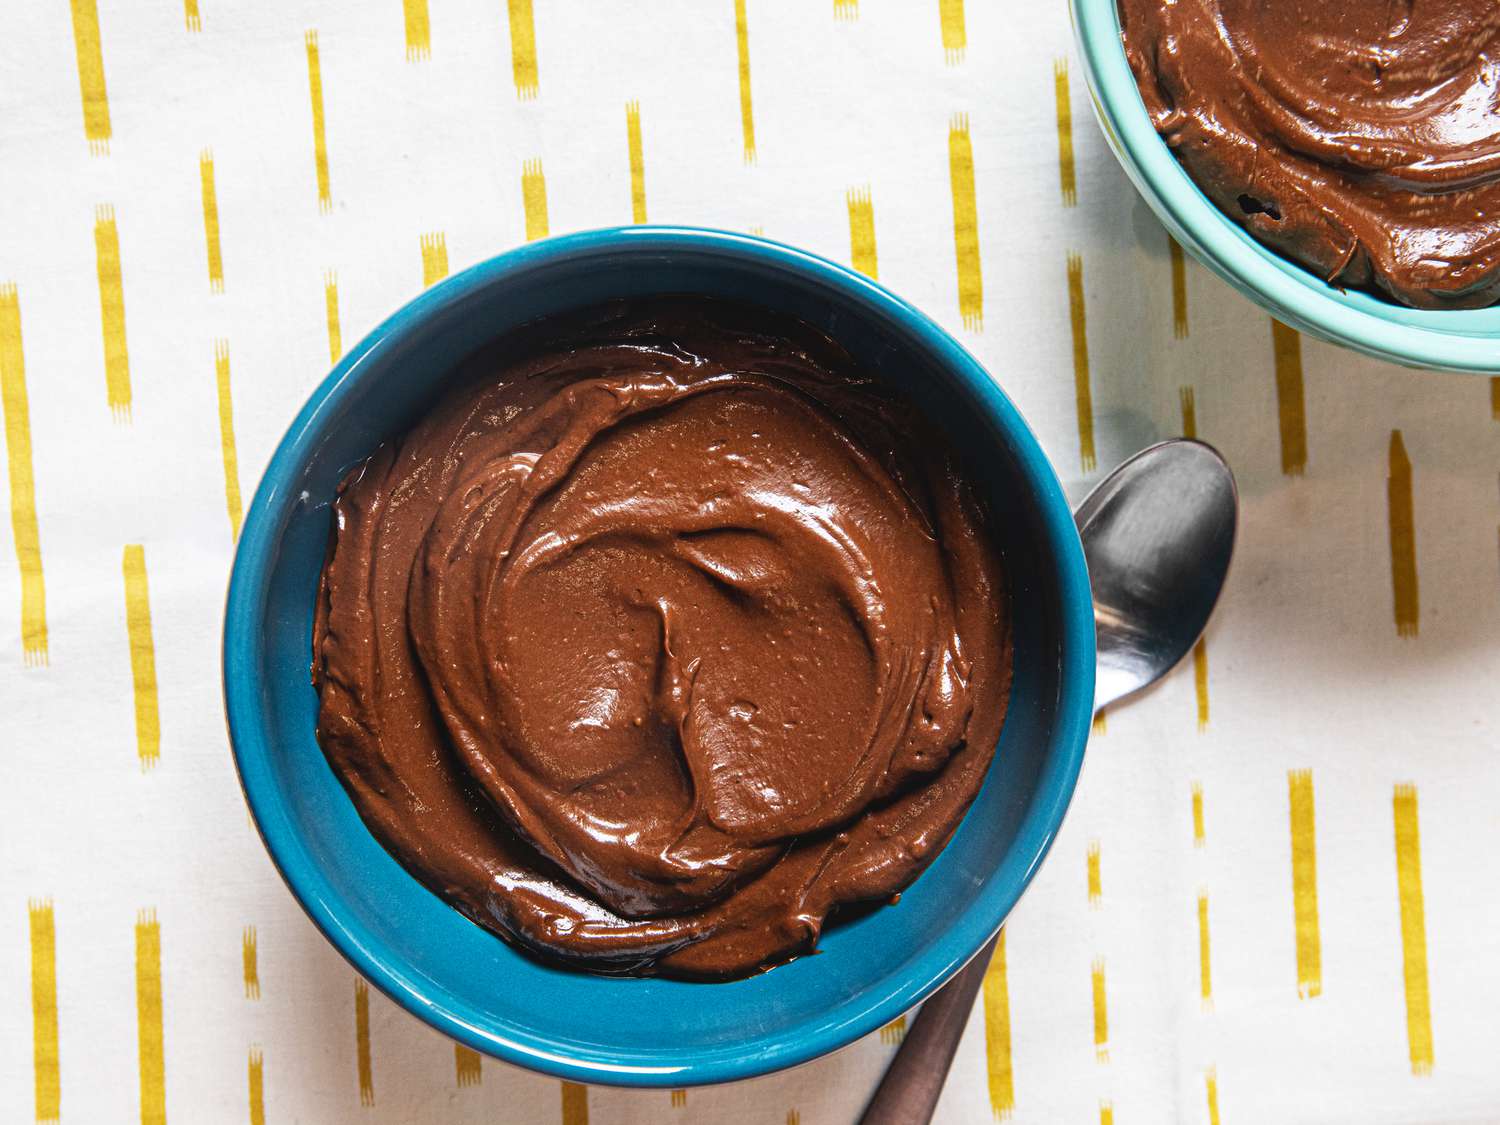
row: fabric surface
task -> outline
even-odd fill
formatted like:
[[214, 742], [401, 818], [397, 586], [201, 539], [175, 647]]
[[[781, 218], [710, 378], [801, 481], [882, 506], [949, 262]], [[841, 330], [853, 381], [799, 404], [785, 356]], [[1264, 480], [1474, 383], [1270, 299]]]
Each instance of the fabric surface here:
[[897, 1027], [792, 1073], [681, 1094], [570, 1087], [464, 1052], [365, 987], [302, 916], [249, 825], [224, 735], [217, 673], [221, 607], [242, 509], [277, 439], [334, 357], [425, 284], [531, 237], [646, 219], [761, 232], [861, 267], [933, 314], [981, 358], [1031, 421], [1075, 500], [1116, 461], [1155, 439], [1192, 430], [1221, 447], [1238, 473], [1244, 510], [1237, 564], [1204, 648], [1167, 683], [1100, 723], [1066, 827], [1011, 923], [955, 1063], [940, 1122], [1416, 1122], [1500, 1120], [1494, 1017], [1500, 998], [1494, 856], [1500, 853], [1500, 639], [1500, 383], [1396, 369], [1294, 335], [1174, 250], [1103, 145], [1073, 53], [1066, 6], [949, 0], [678, 0], [628, 5], [534, 0], [309, 0], [291, 5], [195, 0], [51, 0], [0, 9], [0, 369], [13, 549], [0, 550], [0, 708], [5, 716], [0, 841], [0, 1119], [108, 1122], [852, 1122], [895, 1047]]

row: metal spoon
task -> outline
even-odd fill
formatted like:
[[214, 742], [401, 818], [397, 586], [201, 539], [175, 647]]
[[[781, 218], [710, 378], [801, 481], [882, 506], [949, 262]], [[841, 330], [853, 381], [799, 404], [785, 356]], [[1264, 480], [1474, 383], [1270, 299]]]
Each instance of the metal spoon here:
[[[1094, 489], [1074, 513], [1091, 580], [1097, 636], [1096, 710], [1141, 690], [1161, 679], [1190, 651], [1206, 625], [1227, 574], [1235, 536], [1238, 500], [1233, 476], [1221, 456], [1207, 444], [1183, 439], [1157, 443], [1127, 460]], [[930, 1122], [996, 943], [994, 938], [965, 967], [923, 1005], [861, 1119], [861, 1125], [923, 1125]]]

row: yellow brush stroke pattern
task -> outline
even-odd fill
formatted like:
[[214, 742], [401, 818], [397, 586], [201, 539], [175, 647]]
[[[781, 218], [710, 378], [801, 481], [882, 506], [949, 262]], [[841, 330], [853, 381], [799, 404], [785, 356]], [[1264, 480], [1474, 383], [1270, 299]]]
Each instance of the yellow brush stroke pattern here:
[[1099, 1107], [1100, 1111], [1100, 1125], [1114, 1125], [1114, 1116], [1112, 1104], [1107, 1102], [1101, 1102]]
[[357, 1075], [361, 1105], [370, 1106], [375, 1104], [370, 1034], [369, 995], [367, 983], [362, 979], [355, 978], [355, 1019]]
[[332, 208], [329, 166], [326, 137], [326, 127], [318, 36], [316, 30], [308, 30], [305, 36], [312, 118], [316, 178], [320, 211], [327, 212]]
[[60, 1119], [60, 1060], [57, 999], [55, 919], [53, 903], [49, 900], [33, 900], [28, 902], [31, 962], [31, 996], [32, 1000], [35, 1113], [37, 1122], [52, 1122]]
[[1201, 783], [1194, 782], [1192, 786], [1192, 807], [1193, 841], [1195, 847], [1200, 848], [1204, 846], [1206, 837], [1205, 832], [1204, 797]]
[[967, 114], [958, 114], [950, 121], [949, 140], [950, 183], [952, 196], [959, 311], [965, 326], [974, 331], [981, 331], [983, 322], [983, 289], [980, 257], [974, 158]]
[[1500, 376], [1494, 376], [1489, 379], [1491, 413], [1494, 420], [1500, 421]]
[[748, 24], [746, 0], [735, 0], [736, 37], [743, 146], [743, 158], [745, 163], [753, 163], [756, 159], [756, 148], [753, 113], [748, 35]]
[[136, 952], [136, 979], [141, 1125], [165, 1125], [165, 1081], [160, 927], [153, 909], [140, 911], [135, 928]]
[[541, 159], [531, 159], [523, 162], [522, 191], [525, 228], [527, 242], [547, 238], [549, 231], [549, 224], [546, 185]]
[[1092, 841], [1088, 846], [1086, 857], [1087, 885], [1088, 900], [1091, 906], [1097, 906], [1102, 902], [1101, 848], [1099, 841]]
[[561, 1109], [562, 1125], [589, 1125], [588, 1087], [567, 1081], [561, 1083]]
[[255, 926], [247, 925], [242, 932], [242, 962], [244, 993], [247, 999], [260, 999], [260, 985], [258, 973], [258, 938]]
[[1389, 531], [1394, 617], [1398, 634], [1403, 637], [1416, 636], [1419, 630], [1420, 606], [1415, 539], [1412, 468], [1400, 430], [1392, 430], [1389, 449], [1388, 501]]
[[532, 0], [508, 0], [508, 10], [512, 55], [513, 77], [519, 99], [528, 100], [536, 98], [539, 87], [539, 75]]
[[1311, 770], [1288, 770], [1289, 807], [1298, 993], [1303, 998], [1317, 997], [1321, 992], [1321, 951], [1318, 913], [1314, 789]]
[[248, 1090], [250, 1125], [265, 1125], [264, 1086], [264, 1065], [263, 1054], [259, 1049], [250, 1048], [248, 1060]]
[[966, 46], [966, 30], [963, 0], [939, 0], [939, 11], [941, 39], [946, 61], [950, 64], [956, 64], [962, 61]]
[[786, 1120], [786, 1125], [801, 1125], [801, 1120], [800, 1113], [797, 1109], [792, 1109], [787, 1111]]
[[129, 419], [132, 399], [126, 334], [121, 259], [117, 224], [113, 206], [97, 207], [94, 227], [108, 406], [117, 419]]
[[198, 0], [184, 0], [184, 10], [186, 27], [188, 31], [193, 32], [201, 31], [201, 21]]
[[879, 1037], [881, 1042], [890, 1045], [898, 1044], [904, 1039], [907, 1028], [906, 1016], [901, 1016], [880, 1028]]
[[644, 161], [640, 113], [638, 102], [632, 101], [626, 104], [627, 141], [631, 182], [632, 222], [638, 224], [647, 223]]
[[1182, 386], [1179, 391], [1179, 396], [1182, 419], [1182, 433], [1184, 437], [1191, 439], [1197, 439], [1197, 424], [1195, 394], [1194, 389], [1190, 386]]
[[1415, 785], [1403, 784], [1394, 788], [1393, 809], [1409, 1052], [1412, 1073], [1419, 1076], [1430, 1074], [1434, 1064], [1433, 1035], [1431, 1021], [1418, 817], [1418, 797]]
[[1059, 58], [1054, 61], [1054, 74], [1060, 184], [1062, 200], [1065, 207], [1075, 206], [1077, 202], [1077, 191], [1068, 64], [1066, 58]]
[[339, 301], [336, 272], [330, 270], [324, 274], [324, 285], [326, 318], [330, 355], [330, 363], [336, 364], [342, 354]]
[[1205, 1007], [1212, 1006], [1211, 960], [1208, 897], [1206, 892], [1200, 891], [1197, 898], [1197, 913], [1199, 936], [1200, 974], [1200, 993], [1202, 1002]]
[[1006, 935], [1002, 928], [992, 960], [985, 972], [982, 989], [989, 1098], [993, 1114], [998, 1119], [1007, 1119], [1014, 1110], [1015, 1100], [1009, 999], [1006, 960]]
[[429, 287], [448, 276], [449, 268], [445, 232], [437, 231], [420, 235], [420, 243], [424, 288]]
[[1273, 319], [1271, 323], [1281, 449], [1281, 465], [1284, 475], [1301, 476], [1305, 470], [1307, 459], [1307, 436], [1304, 385], [1300, 335], [1293, 329]]
[[231, 388], [230, 360], [227, 340], [216, 340], [214, 352], [222, 455], [225, 485], [226, 505], [231, 528], [232, 540], [237, 542], [242, 522], [242, 503], [238, 471]]
[[834, 0], [833, 5], [835, 20], [849, 21], [858, 20], [858, 0]]
[[482, 1083], [482, 1059], [479, 1053], [461, 1044], [454, 1043], [456, 1082], [459, 1087], [474, 1086]]
[[1108, 727], [1107, 708], [1100, 708], [1095, 713], [1092, 720], [1091, 729], [1093, 734], [1098, 735], [1106, 734]]
[[1067, 257], [1067, 279], [1073, 352], [1075, 399], [1080, 447], [1080, 460], [1083, 471], [1090, 472], [1097, 466], [1095, 442], [1083, 272], [1083, 263], [1080, 255], [1070, 252]]
[[670, 1105], [674, 1108], [684, 1108], [687, 1103], [687, 1091], [684, 1089], [673, 1089], [670, 1094]]
[[430, 57], [430, 24], [428, 0], [403, 0], [406, 55], [407, 61], [416, 61]]
[[1182, 246], [1168, 234], [1168, 243], [1171, 279], [1174, 337], [1185, 338], [1189, 335], [1185, 259]]
[[1097, 1061], [1103, 1063], [1109, 1060], [1105, 967], [1104, 960], [1096, 958], [1091, 967], [1091, 978], [1093, 1005], [1093, 1034]]
[[71, 0], [72, 20], [81, 94], [85, 133], [91, 152], [97, 155], [107, 153], [112, 131], [103, 64], [100, 31], [96, 0]]
[[123, 552], [122, 568], [124, 580], [127, 630], [133, 681], [138, 754], [143, 771], [157, 765], [160, 752], [160, 735], [154, 646], [144, 548], [140, 545], [127, 545]]
[[205, 149], [200, 155], [200, 173], [210, 292], [219, 293], [224, 292], [224, 281], [219, 219], [216, 192], [214, 163], [211, 151]]
[[1209, 1125], [1221, 1125], [1218, 1098], [1218, 1087], [1216, 1071], [1210, 1068], [1205, 1075], [1205, 1083], [1207, 1107], [1209, 1119]]
[[25, 375], [18, 293], [14, 284], [0, 284], [0, 401], [3, 405], [13, 535], [21, 584], [21, 629], [24, 663], [30, 667], [48, 663], [45, 591], [36, 506], [28, 395]]
[[868, 188], [848, 190], [846, 197], [850, 228], [851, 262], [854, 268], [872, 278], [878, 278], [878, 264], [872, 198]]

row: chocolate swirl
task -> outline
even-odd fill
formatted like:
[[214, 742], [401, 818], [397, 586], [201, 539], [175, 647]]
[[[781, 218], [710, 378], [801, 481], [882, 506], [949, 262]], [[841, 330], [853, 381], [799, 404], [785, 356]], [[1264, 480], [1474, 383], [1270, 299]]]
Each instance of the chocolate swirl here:
[[980, 513], [942, 444], [905, 403], [861, 377], [845, 354], [806, 328], [744, 309], [686, 301], [615, 308], [510, 340], [401, 441], [385, 446], [342, 487], [314, 639], [322, 746], [373, 831], [410, 870], [476, 920], [545, 954], [621, 970], [712, 977], [740, 975], [812, 947], [828, 912], [840, 903], [888, 896], [907, 884], [946, 841], [983, 780], [1003, 715], [1010, 668], [1001, 577]]

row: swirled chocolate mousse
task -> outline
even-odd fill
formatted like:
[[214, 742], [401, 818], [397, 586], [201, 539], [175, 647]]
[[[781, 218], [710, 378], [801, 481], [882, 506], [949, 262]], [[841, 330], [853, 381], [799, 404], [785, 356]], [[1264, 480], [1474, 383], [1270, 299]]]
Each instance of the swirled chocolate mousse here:
[[1500, 301], [1500, 5], [1494, 0], [1119, 0], [1125, 50], [1153, 122], [1196, 183], [1218, 207], [1264, 243], [1340, 286], [1375, 287], [1397, 301], [1420, 308], [1474, 308]]
[[947, 443], [901, 398], [810, 327], [760, 310], [693, 299], [657, 298], [529, 327], [472, 361], [454, 389], [408, 435], [384, 445], [341, 485], [313, 637], [321, 746], [370, 829], [413, 874], [475, 921], [543, 956], [608, 971], [704, 978], [738, 977], [811, 950], [838, 905], [887, 898], [911, 883], [946, 843], [980, 787], [999, 736], [1010, 684], [1009, 618], [1000, 563], [984, 513]]

